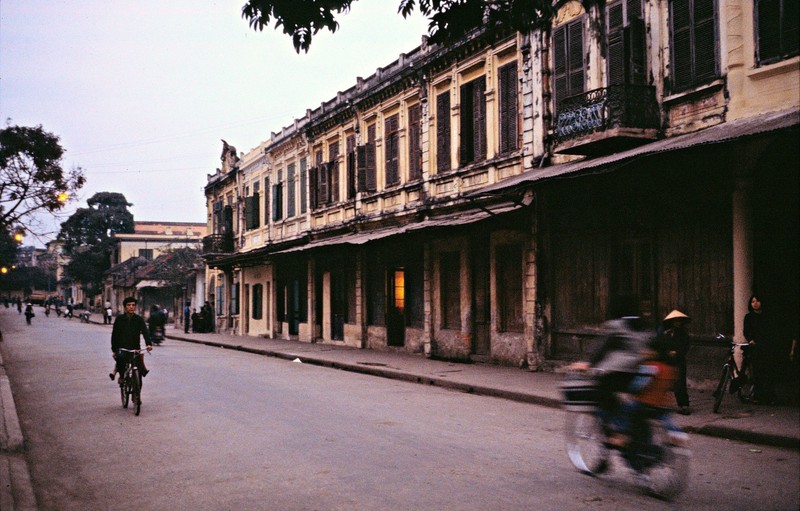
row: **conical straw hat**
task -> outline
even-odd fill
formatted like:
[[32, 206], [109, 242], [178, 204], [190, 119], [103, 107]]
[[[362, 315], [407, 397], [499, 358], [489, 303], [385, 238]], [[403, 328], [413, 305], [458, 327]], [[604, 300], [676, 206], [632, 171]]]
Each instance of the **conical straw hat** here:
[[664, 319], [664, 321], [667, 321], [675, 319], [681, 319], [690, 320], [691, 318], [685, 314], [681, 312], [676, 309], [669, 313]]

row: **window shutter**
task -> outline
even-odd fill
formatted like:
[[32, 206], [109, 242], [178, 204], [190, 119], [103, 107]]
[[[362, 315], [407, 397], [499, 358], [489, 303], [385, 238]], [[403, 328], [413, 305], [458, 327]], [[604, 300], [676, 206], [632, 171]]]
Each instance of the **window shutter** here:
[[399, 122], [397, 113], [385, 119], [385, 146], [385, 178], [387, 186], [394, 185], [399, 182], [399, 137], [398, 128]]
[[518, 103], [517, 80], [517, 63], [513, 62], [500, 68], [499, 78], [500, 100], [500, 152], [502, 153], [516, 150], [518, 147]]
[[308, 185], [307, 166], [306, 159], [304, 158], [300, 160], [300, 213], [302, 214], [306, 212], [307, 208], [307, 197]]
[[356, 147], [356, 163], [357, 185], [357, 189], [359, 192], [363, 192], [367, 190], [366, 178], [367, 156], [366, 145], [362, 145]]
[[437, 95], [437, 116], [436, 123], [437, 145], [437, 171], [443, 172], [451, 169], [450, 154], [450, 96], [449, 91]]
[[318, 175], [319, 182], [318, 185], [318, 204], [321, 206], [328, 204], [330, 201], [329, 178], [330, 174], [329, 164], [323, 163], [319, 166]]
[[223, 233], [228, 234], [233, 234], [233, 211], [231, 206], [226, 205], [223, 210]]
[[351, 151], [347, 153], [347, 199], [351, 200], [355, 197], [357, 188], [356, 187], [356, 151]]
[[288, 219], [294, 216], [296, 211], [296, 185], [295, 187], [296, 177], [295, 164], [293, 163], [288, 165], [287, 170], [287, 210], [286, 215]]
[[485, 75], [473, 81], [473, 148], [472, 161], [481, 161], [486, 159], [487, 146], [486, 139], [486, 111], [485, 92], [486, 84]]
[[460, 114], [459, 118], [460, 122], [459, 147], [459, 164], [464, 165], [473, 161], [474, 143], [473, 129], [474, 107], [473, 82], [470, 82], [460, 87], [460, 98], [461, 102], [459, 108]]
[[265, 226], [269, 226], [270, 208], [270, 203], [269, 199], [270, 195], [270, 181], [268, 176], [264, 181], [264, 222]]
[[248, 230], [253, 229], [255, 224], [253, 216], [255, 210], [253, 202], [253, 196], [245, 197], [245, 229]]
[[365, 168], [366, 186], [366, 191], [373, 192], [377, 190], [376, 169], [376, 150], [374, 142], [366, 145], [365, 152], [366, 150], [366, 155], [367, 167]]
[[781, 5], [779, 0], [757, 0], [758, 32], [758, 59], [759, 63], [770, 60], [780, 55], [780, 36], [781, 32], [780, 21], [780, 9]]
[[696, 72], [695, 83], [701, 83], [713, 79], [717, 76], [715, 26], [715, 17], [714, 13], [715, 5], [715, 0], [694, 0], [694, 16], [695, 46], [694, 59]]
[[568, 41], [569, 47], [568, 51], [569, 61], [569, 84], [568, 95], [575, 95], [584, 92], [584, 69], [583, 64], [584, 60], [583, 41], [583, 19], [582, 17], [568, 24]]
[[673, 0], [671, 5], [672, 7], [671, 17], [672, 25], [672, 50], [673, 56], [672, 63], [673, 67], [672, 77], [673, 89], [678, 90], [689, 87], [692, 83], [692, 64], [690, 0]]
[[624, 20], [623, 6], [622, 2], [618, 2], [607, 6], [607, 38], [608, 50], [607, 61], [608, 85], [619, 85], [625, 83], [625, 47], [623, 34]]
[[339, 169], [339, 165], [338, 161], [331, 161], [328, 165], [329, 170], [330, 174], [329, 185], [329, 197], [330, 195], [329, 203], [335, 203], [339, 202], [339, 192], [340, 182]]
[[419, 103], [413, 105], [408, 109], [409, 125], [409, 135], [408, 137], [409, 151], [408, 155], [409, 159], [409, 175], [408, 179], [411, 181], [421, 178], [421, 159], [420, 136], [421, 107]]
[[316, 166], [309, 169], [309, 182], [310, 204], [312, 210], [318, 209], [319, 205], [318, 175], [319, 170]]
[[554, 100], [556, 107], [556, 111], [560, 110], [560, 103], [568, 94], [567, 54], [566, 25], [558, 26], [554, 31], [553, 36], [554, 90]]

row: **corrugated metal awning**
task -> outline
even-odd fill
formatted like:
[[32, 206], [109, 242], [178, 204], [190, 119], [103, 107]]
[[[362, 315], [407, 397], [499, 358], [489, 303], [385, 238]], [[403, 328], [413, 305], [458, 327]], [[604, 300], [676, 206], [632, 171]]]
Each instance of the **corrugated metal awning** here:
[[531, 170], [519, 175], [485, 187], [475, 193], [471, 196], [495, 195], [516, 187], [562, 177], [571, 177], [580, 172], [589, 174], [611, 170], [635, 159], [656, 154], [731, 141], [748, 136], [766, 133], [800, 125], [800, 108], [794, 108], [727, 122], [693, 133], [668, 138], [617, 153], [598, 158], [588, 159]]
[[501, 204], [481, 209], [473, 209], [429, 218], [401, 226], [389, 227], [316, 240], [304, 245], [274, 252], [276, 254], [284, 254], [298, 252], [323, 247], [328, 247], [340, 245], [363, 245], [367, 243], [389, 237], [421, 230], [442, 227], [452, 227], [474, 223], [499, 214], [507, 213], [520, 208], [520, 204], [510, 202], [506, 202]]

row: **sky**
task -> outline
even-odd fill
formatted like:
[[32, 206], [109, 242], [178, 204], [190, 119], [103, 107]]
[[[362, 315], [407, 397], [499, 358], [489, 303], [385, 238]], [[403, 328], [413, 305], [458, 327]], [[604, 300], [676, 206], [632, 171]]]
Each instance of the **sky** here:
[[419, 45], [428, 23], [419, 13], [406, 20], [396, 11], [400, 0], [357, 0], [339, 20], [339, 31], [315, 34], [309, 53], [296, 53], [289, 36], [271, 27], [257, 33], [240, 14], [246, 0], [76, 0], [69, 2], [46, 0], [0, 0], [0, 119], [4, 125], [41, 126], [59, 137], [66, 152], [62, 162], [65, 170], [81, 166], [88, 181], [56, 219], [44, 218], [43, 236], [28, 236], [23, 244], [41, 246], [56, 235], [59, 224], [98, 191], [123, 192], [137, 221], [205, 222], [204, 184], [219, 166], [223, 139], [245, 153], [297, 118], [354, 85], [358, 76], [366, 77]]

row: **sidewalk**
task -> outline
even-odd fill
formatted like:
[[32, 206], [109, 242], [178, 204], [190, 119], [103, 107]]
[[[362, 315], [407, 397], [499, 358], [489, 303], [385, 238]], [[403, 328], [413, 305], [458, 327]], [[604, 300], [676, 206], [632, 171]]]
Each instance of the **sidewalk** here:
[[[166, 342], [178, 340], [243, 351], [294, 361], [388, 378], [441, 387], [469, 393], [491, 396], [559, 409], [561, 402], [560, 384], [564, 375], [554, 372], [532, 372], [516, 368], [485, 364], [470, 364], [441, 361], [399, 351], [380, 351], [360, 349], [340, 345], [320, 344], [246, 336], [237, 336], [212, 333], [186, 333], [168, 327]], [[760, 444], [800, 449], [800, 411], [795, 391], [786, 406], [762, 406], [740, 403], [735, 395], [725, 395], [719, 414], [712, 413], [714, 388], [689, 388], [692, 415], [675, 415], [678, 424], [687, 432]]]

